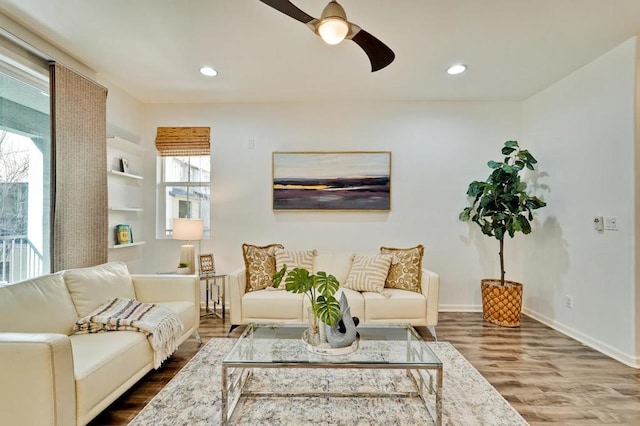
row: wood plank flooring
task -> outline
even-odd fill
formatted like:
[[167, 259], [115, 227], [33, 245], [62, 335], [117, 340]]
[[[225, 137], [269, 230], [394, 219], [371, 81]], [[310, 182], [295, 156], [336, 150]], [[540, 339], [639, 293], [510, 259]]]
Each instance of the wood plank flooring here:
[[[439, 340], [451, 342], [531, 425], [640, 425], [640, 371], [626, 366], [524, 315], [521, 328], [504, 328], [484, 322], [480, 313], [441, 313], [436, 331]], [[191, 337], [159, 370], [150, 372], [137, 384], [91, 422], [90, 426], [107, 425], [126, 425], [185, 364], [198, 350], [198, 343]], [[201, 319], [200, 334], [205, 342], [214, 337], [226, 337], [229, 327], [218, 318], [209, 316]], [[425, 340], [433, 340], [427, 328], [419, 327], [418, 331]], [[230, 336], [237, 337], [241, 334], [241, 327], [234, 330]]]

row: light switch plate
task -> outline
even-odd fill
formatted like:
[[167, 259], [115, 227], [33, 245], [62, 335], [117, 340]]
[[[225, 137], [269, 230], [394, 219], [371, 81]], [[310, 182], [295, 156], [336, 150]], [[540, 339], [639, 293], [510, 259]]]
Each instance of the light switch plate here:
[[618, 226], [617, 217], [611, 216], [608, 216], [604, 217], [604, 229], [607, 230], [618, 230]]

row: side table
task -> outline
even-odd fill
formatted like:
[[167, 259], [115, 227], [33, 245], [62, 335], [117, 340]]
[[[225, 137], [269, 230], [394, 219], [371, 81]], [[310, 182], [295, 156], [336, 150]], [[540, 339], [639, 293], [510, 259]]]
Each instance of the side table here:
[[[205, 307], [205, 311], [221, 318], [223, 323], [225, 322], [226, 305], [225, 290], [228, 274], [218, 273], [209, 273], [200, 275], [200, 280], [205, 280], [205, 290], [206, 296]], [[210, 295], [214, 284], [217, 288], [217, 296], [215, 300], [212, 300], [213, 306], [211, 310], [209, 309]], [[217, 304], [220, 308], [220, 313], [216, 310]]]

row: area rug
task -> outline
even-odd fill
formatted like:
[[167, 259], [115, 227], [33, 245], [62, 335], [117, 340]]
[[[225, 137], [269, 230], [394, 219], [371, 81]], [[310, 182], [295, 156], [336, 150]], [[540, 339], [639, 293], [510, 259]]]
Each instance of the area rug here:
[[[240, 399], [230, 423], [236, 425], [434, 425], [433, 419], [420, 398], [322, 397], [250, 397]], [[237, 340], [220, 338], [210, 340], [131, 422], [129, 426], [188, 425], [219, 425], [221, 421], [221, 360]], [[443, 363], [444, 373], [443, 400], [443, 424], [469, 426], [476, 425], [509, 426], [528, 424], [511, 406], [450, 343], [444, 342], [428, 342], [430, 346]], [[308, 369], [257, 369], [250, 383], [252, 391], [309, 391], [329, 388], [333, 391], [366, 391], [374, 389], [386, 391], [407, 391], [413, 386], [403, 370]]]

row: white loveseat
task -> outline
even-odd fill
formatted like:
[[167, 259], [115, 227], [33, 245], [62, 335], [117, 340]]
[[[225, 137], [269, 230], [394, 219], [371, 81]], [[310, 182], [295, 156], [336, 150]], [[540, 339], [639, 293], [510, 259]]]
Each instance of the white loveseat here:
[[[435, 338], [435, 327], [438, 321], [439, 274], [422, 268], [421, 287], [422, 293], [398, 289], [386, 288], [381, 292], [361, 292], [341, 287], [336, 295], [339, 299], [341, 291], [345, 293], [353, 316], [357, 316], [362, 323], [401, 323], [416, 326], [427, 326]], [[230, 275], [230, 316], [232, 327], [253, 322], [308, 322], [307, 308], [311, 305], [308, 299], [304, 294], [296, 294], [281, 290], [266, 289], [246, 292], [246, 270], [243, 268]], [[318, 251], [314, 261], [314, 272], [323, 271], [336, 277], [341, 284], [345, 283], [350, 271], [353, 252], [341, 251]]]
[[49, 425], [66, 426], [86, 424], [153, 368], [153, 351], [147, 339], [141, 332], [125, 331], [72, 335], [74, 322], [113, 297], [126, 297], [159, 304], [168, 308], [176, 314], [184, 326], [180, 344], [194, 333], [199, 340], [197, 333], [199, 322], [199, 280], [193, 276], [129, 275], [125, 263], [114, 262], [94, 267], [63, 271], [0, 287], [0, 424], [16, 426], [21, 425]]

